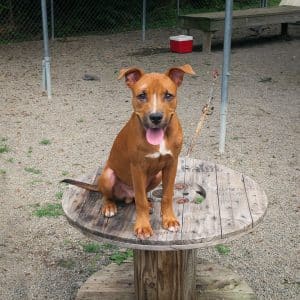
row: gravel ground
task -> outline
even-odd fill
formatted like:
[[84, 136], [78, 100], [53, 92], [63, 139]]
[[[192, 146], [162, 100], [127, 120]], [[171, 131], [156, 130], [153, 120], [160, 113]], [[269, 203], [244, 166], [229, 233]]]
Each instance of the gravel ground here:
[[[90, 275], [110, 262], [109, 256], [117, 250], [104, 243], [98, 253], [89, 253], [84, 247], [92, 242], [71, 227], [63, 216], [56, 217], [37, 217], [33, 212], [49, 203], [58, 204], [65, 187], [57, 183], [65, 177], [77, 177], [94, 169], [108, 154], [114, 137], [131, 114], [130, 93], [123, 83], [116, 80], [119, 68], [136, 64], [148, 71], [163, 71], [174, 65], [191, 64], [197, 73], [196, 77], [187, 77], [180, 90], [178, 111], [185, 134], [184, 154], [199, 117], [199, 112], [208, 99], [210, 90], [212, 68], [221, 68], [223, 54], [217, 37], [213, 54], [204, 54], [197, 49], [192, 53], [183, 55], [170, 53], [168, 49], [168, 36], [178, 33], [174, 30], [148, 31], [147, 41], [142, 45], [139, 32], [102, 36], [94, 36], [57, 40], [51, 45], [52, 61], [53, 97], [50, 101], [41, 91], [41, 68], [42, 42], [27, 42], [9, 45], [0, 45], [0, 116], [0, 287], [0, 299], [73, 299], [77, 290]], [[218, 152], [220, 88], [216, 88], [215, 112], [208, 120], [193, 154], [197, 158], [220, 163], [250, 176], [262, 186], [268, 195], [269, 205], [266, 217], [254, 232], [228, 244], [231, 251], [228, 255], [221, 255], [213, 247], [200, 250], [199, 256], [235, 269], [255, 291], [259, 299], [299, 299], [299, 216], [300, 212], [299, 193], [299, 154], [300, 34], [299, 27], [291, 28], [293, 39], [287, 42], [272, 36], [278, 27], [267, 28], [263, 33], [269, 37], [251, 37], [252, 31], [235, 32], [235, 41], [232, 52], [226, 151], [221, 157]], [[83, 74], [91, 74], [100, 77], [97, 81], [82, 81]], [[192, 31], [198, 43], [198, 33]]]

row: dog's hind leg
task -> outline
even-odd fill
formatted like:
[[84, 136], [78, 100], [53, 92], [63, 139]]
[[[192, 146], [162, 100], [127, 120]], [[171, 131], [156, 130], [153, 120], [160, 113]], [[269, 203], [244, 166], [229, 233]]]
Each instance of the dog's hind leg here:
[[102, 214], [106, 217], [113, 217], [117, 212], [117, 208], [116, 204], [113, 199], [113, 189], [116, 179], [116, 177], [113, 170], [106, 166], [103, 171], [99, 179], [99, 188], [101, 191], [103, 195], [103, 201], [101, 209]]

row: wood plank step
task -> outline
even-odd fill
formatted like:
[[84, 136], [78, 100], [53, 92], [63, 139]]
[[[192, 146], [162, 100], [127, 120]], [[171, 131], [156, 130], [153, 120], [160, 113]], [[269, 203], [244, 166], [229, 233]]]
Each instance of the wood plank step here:
[[[256, 299], [255, 293], [237, 273], [231, 270], [198, 258], [196, 269], [196, 283], [197, 299], [206, 300], [216, 300], [220, 299], [231, 300], [252, 300]], [[76, 300], [130, 300], [135, 299], [133, 271], [133, 262], [129, 261], [120, 265], [113, 263], [94, 274], [87, 280], [79, 290], [76, 297]]]

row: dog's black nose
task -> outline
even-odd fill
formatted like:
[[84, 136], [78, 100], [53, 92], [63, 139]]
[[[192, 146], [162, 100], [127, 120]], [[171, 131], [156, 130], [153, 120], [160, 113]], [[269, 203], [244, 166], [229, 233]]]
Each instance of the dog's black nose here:
[[163, 113], [159, 112], [155, 113], [151, 113], [149, 116], [149, 120], [150, 119], [152, 123], [156, 125], [160, 123], [163, 117]]

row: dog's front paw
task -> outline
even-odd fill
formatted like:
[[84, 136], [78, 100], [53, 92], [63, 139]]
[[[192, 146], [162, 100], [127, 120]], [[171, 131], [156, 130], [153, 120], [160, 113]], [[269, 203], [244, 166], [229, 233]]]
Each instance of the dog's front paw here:
[[180, 226], [180, 224], [178, 220], [174, 217], [163, 217], [162, 224], [164, 229], [166, 229], [172, 232], [177, 232], [179, 230]]
[[117, 211], [117, 207], [115, 203], [111, 202], [107, 203], [105, 203], [102, 205], [101, 212], [105, 217], [112, 217], [116, 215]]
[[134, 232], [138, 239], [142, 239], [143, 240], [149, 238], [153, 235], [153, 231], [151, 226], [149, 222], [150, 221], [142, 221], [138, 222], [138, 220], [135, 225]]

